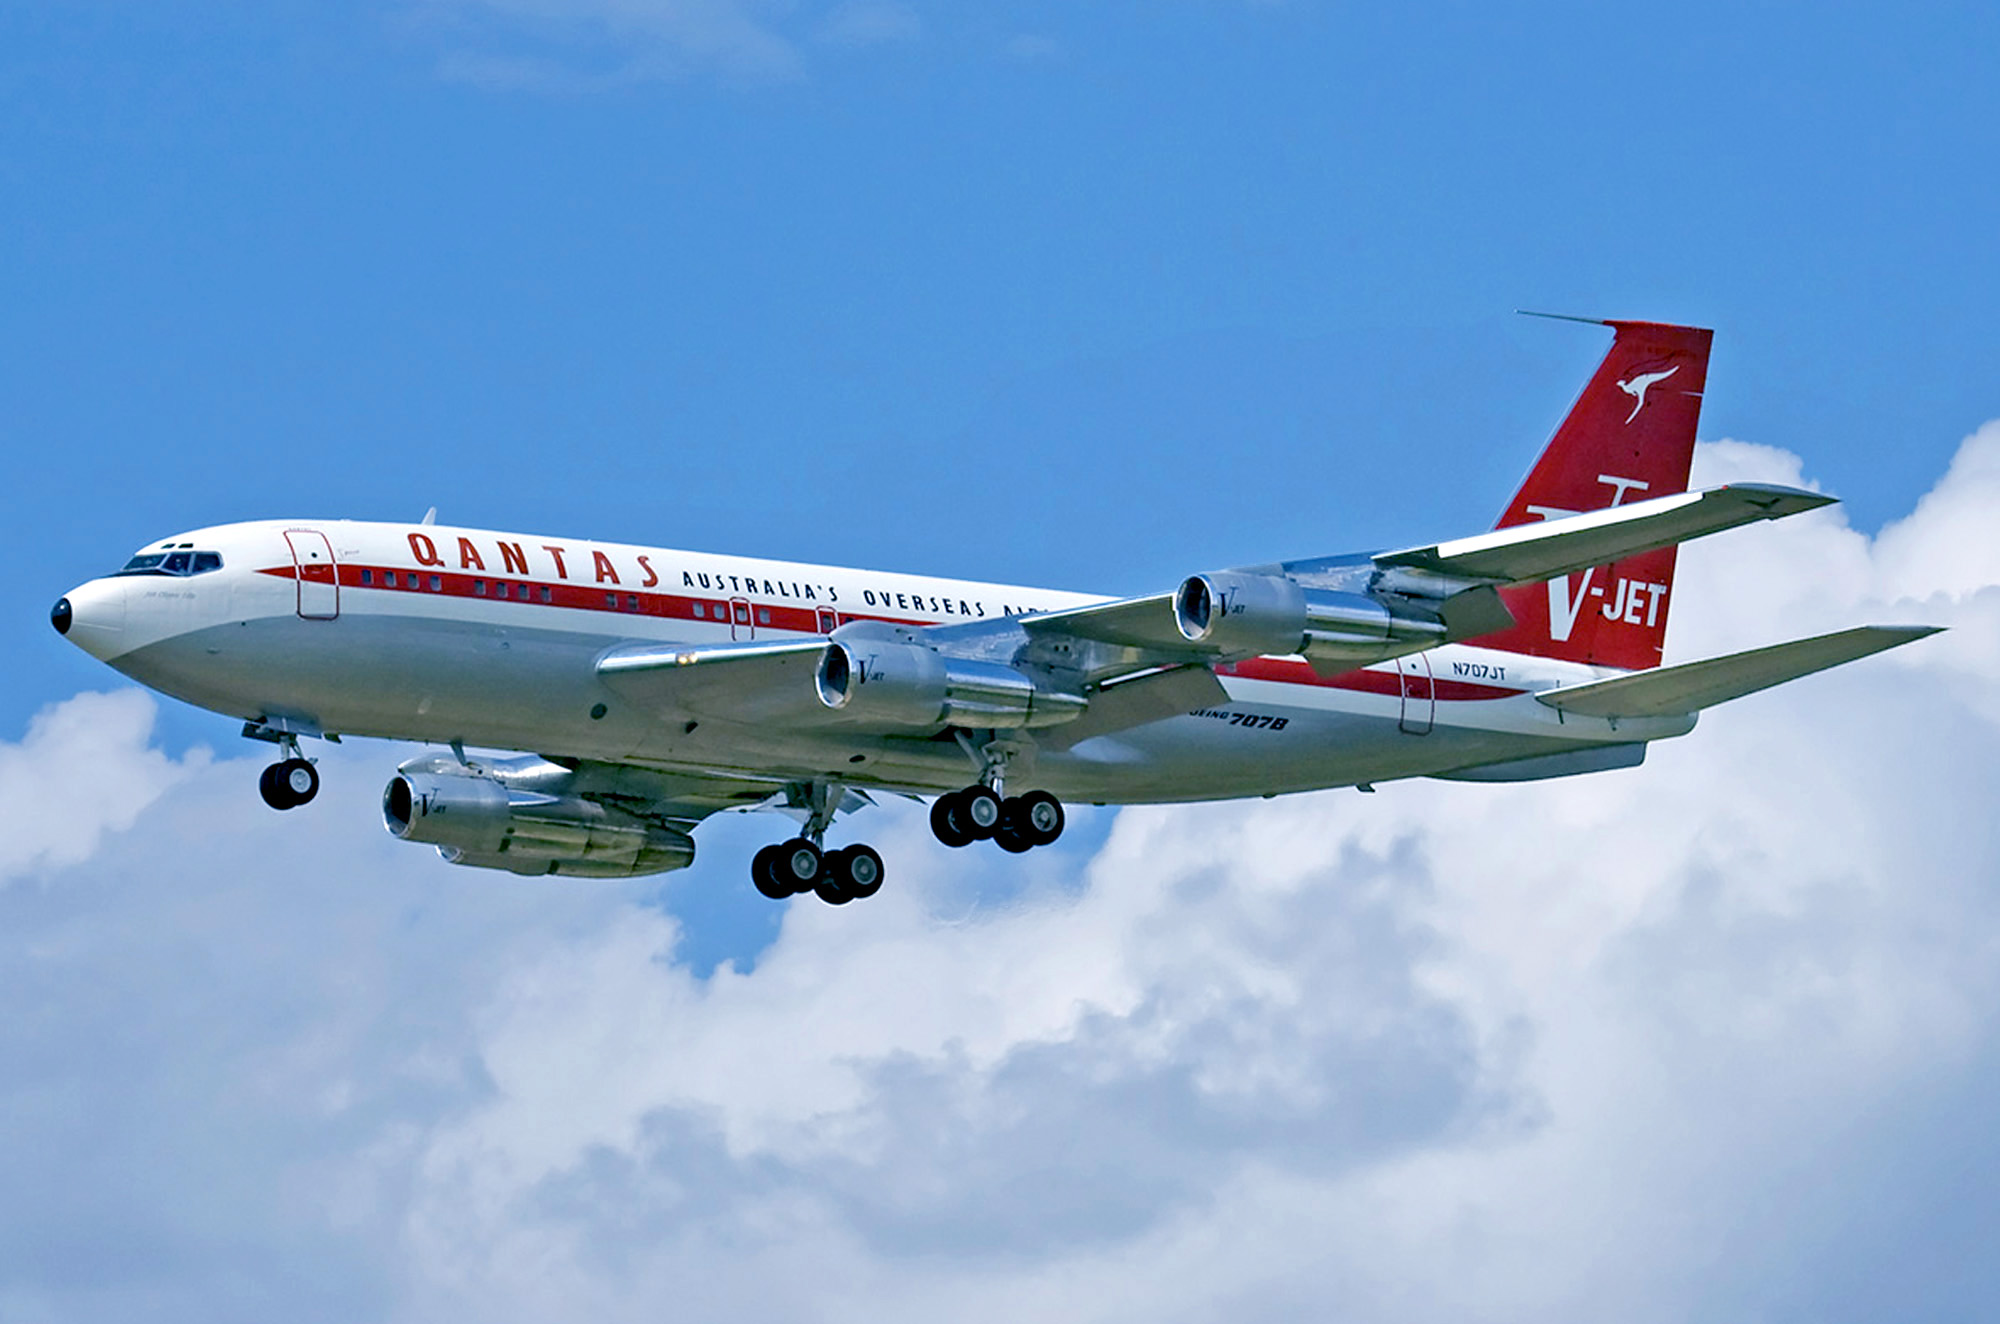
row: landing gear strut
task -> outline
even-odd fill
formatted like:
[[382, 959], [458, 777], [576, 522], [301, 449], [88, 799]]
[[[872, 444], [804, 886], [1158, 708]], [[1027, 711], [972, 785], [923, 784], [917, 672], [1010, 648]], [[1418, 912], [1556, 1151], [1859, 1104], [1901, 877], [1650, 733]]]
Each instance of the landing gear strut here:
[[824, 836], [845, 789], [828, 783], [815, 783], [805, 795], [810, 812], [802, 835], [784, 843], [763, 847], [753, 858], [751, 869], [753, 883], [761, 894], [776, 901], [809, 892], [828, 904], [839, 905], [872, 896], [881, 889], [885, 871], [881, 857], [872, 847], [859, 843], [829, 851], [823, 848]]

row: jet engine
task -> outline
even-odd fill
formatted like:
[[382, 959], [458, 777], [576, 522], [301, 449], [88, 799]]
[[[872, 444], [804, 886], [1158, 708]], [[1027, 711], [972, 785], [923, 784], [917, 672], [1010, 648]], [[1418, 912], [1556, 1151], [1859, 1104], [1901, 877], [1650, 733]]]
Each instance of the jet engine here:
[[1359, 666], [1444, 643], [1447, 627], [1434, 616], [1397, 603], [1397, 608], [1369, 594], [1308, 589], [1286, 576], [1223, 572], [1192, 576], [1179, 585], [1172, 601], [1176, 624], [1183, 637], [1241, 656], [1302, 654], [1314, 662]]
[[435, 845], [443, 859], [468, 866], [504, 869], [518, 874], [593, 877], [628, 877], [669, 871], [690, 865], [696, 849], [690, 834], [612, 810], [592, 799], [520, 785], [520, 780], [550, 781], [541, 770], [563, 777], [564, 769], [532, 759], [535, 768], [502, 767], [496, 771], [524, 774], [510, 780], [477, 769], [443, 770], [435, 760], [415, 760], [390, 781], [383, 795], [384, 822], [398, 839]]
[[1050, 726], [1071, 720], [1084, 712], [1088, 702], [1081, 696], [1056, 689], [1015, 668], [999, 663], [945, 656], [920, 645], [885, 640], [836, 638], [823, 653], [815, 677], [817, 697], [826, 708], [883, 725], [926, 729], [944, 726], [1007, 729]]

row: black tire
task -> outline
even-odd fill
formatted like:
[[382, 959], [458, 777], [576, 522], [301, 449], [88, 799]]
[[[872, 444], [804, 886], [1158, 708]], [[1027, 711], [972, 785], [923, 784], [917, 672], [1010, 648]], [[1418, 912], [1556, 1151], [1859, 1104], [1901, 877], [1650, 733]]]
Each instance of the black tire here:
[[957, 794], [952, 815], [955, 822], [976, 840], [989, 839], [998, 830], [1003, 819], [1003, 806], [999, 797], [987, 786], [977, 785], [965, 789]]
[[292, 809], [309, 802], [317, 795], [320, 782], [315, 767], [305, 759], [295, 758], [268, 766], [260, 776], [259, 786], [260, 794], [269, 807], [280, 811]]
[[820, 900], [830, 905], [844, 905], [855, 899], [854, 895], [841, 885], [837, 879], [830, 877], [824, 877], [811, 889]]
[[1002, 850], [1016, 854], [1026, 853], [1034, 848], [1035, 843], [1004, 819], [1002, 823], [991, 838]]
[[841, 890], [851, 899], [862, 899], [873, 896], [882, 886], [884, 869], [880, 854], [866, 844], [855, 844], [833, 854], [828, 860], [828, 871]]
[[1013, 826], [1015, 833], [1037, 847], [1048, 845], [1059, 839], [1066, 825], [1066, 815], [1060, 802], [1052, 795], [1044, 791], [1032, 791], [1007, 801], [1008, 820]]
[[820, 849], [801, 836], [779, 845], [773, 871], [776, 877], [787, 885], [794, 895], [812, 890], [826, 875], [826, 860]]
[[973, 837], [962, 831], [955, 820], [953, 811], [958, 792], [939, 796], [933, 803], [930, 812], [930, 825], [935, 836], [944, 845], [951, 848], [960, 848], [971, 844]]
[[294, 804], [288, 789], [278, 777], [283, 764], [274, 764], [266, 767], [259, 776], [259, 792], [262, 799], [272, 809], [282, 811], [292, 808]]
[[794, 894], [790, 885], [780, 878], [776, 867], [780, 848], [774, 844], [761, 848], [754, 856], [750, 868], [753, 883], [761, 895], [773, 900], [785, 900]]

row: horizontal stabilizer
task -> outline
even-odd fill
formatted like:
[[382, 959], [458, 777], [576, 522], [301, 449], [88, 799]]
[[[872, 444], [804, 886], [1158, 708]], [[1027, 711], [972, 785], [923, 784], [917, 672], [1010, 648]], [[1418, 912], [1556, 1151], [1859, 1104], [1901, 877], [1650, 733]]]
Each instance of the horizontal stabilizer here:
[[1499, 529], [1486, 534], [1374, 556], [1374, 563], [1505, 585], [1532, 584], [1760, 520], [1775, 519], [1832, 504], [1835, 498], [1798, 489], [1769, 484], [1739, 483]]
[[1563, 712], [1598, 717], [1653, 717], [1691, 713], [1937, 633], [1940, 626], [1866, 626], [1726, 656], [1538, 693], [1536, 699]]

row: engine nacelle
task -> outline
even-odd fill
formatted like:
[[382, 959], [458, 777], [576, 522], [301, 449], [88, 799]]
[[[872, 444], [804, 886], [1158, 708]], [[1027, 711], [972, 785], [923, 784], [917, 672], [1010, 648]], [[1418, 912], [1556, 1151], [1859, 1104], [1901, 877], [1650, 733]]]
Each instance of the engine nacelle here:
[[436, 845], [441, 856], [451, 862], [533, 875], [554, 874], [593, 877], [636, 876], [686, 867], [694, 859], [694, 841], [687, 833], [619, 815], [583, 797], [516, 789], [486, 774], [405, 770], [391, 780], [383, 795], [384, 822], [398, 839]]
[[1223, 572], [1189, 577], [1174, 593], [1174, 615], [1179, 632], [1191, 642], [1211, 645], [1226, 653], [1246, 655], [1298, 653], [1303, 643], [1307, 618], [1306, 591], [1287, 577]]
[[1371, 595], [1306, 588], [1286, 576], [1225, 572], [1189, 577], [1176, 591], [1173, 605], [1177, 629], [1191, 642], [1210, 644], [1230, 655], [1301, 654], [1316, 661], [1357, 666], [1444, 643], [1447, 628], [1433, 617], [1397, 612]]
[[919, 645], [861, 638], [831, 641], [822, 657], [815, 678], [817, 696], [826, 708], [878, 724], [924, 729], [952, 726], [1007, 729], [1048, 726], [1071, 720], [1083, 713], [1088, 703], [1082, 696], [1052, 690], [1021, 671], [1004, 664], [943, 656]]

